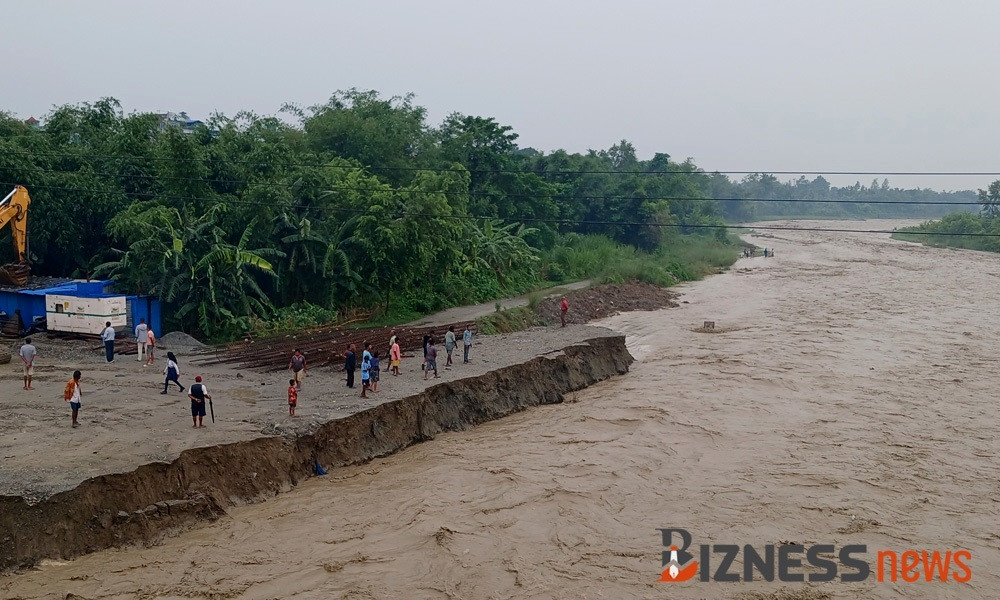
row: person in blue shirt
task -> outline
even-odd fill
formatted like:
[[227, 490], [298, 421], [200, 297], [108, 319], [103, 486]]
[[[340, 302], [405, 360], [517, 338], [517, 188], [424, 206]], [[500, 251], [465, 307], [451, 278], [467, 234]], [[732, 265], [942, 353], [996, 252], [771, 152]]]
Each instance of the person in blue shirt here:
[[470, 363], [469, 355], [472, 344], [472, 337], [471, 324], [468, 324], [463, 334], [464, 356], [464, 363]]
[[363, 357], [361, 368], [362, 378], [362, 391], [361, 398], [367, 398], [367, 391], [370, 385], [370, 375], [371, 365], [369, 356], [366, 353]]

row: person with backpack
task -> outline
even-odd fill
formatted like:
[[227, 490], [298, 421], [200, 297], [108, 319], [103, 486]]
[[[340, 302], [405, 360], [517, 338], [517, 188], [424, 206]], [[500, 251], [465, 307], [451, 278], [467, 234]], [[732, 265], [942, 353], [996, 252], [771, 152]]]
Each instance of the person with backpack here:
[[172, 352], [167, 352], [167, 363], [163, 372], [166, 376], [163, 390], [160, 394], [166, 395], [170, 382], [174, 382], [182, 392], [186, 390], [184, 387], [179, 381], [179, 368], [176, 357]]
[[191, 411], [193, 422], [193, 428], [200, 428], [204, 427], [203, 420], [206, 413], [206, 400], [211, 401], [212, 397], [208, 392], [206, 387], [202, 382], [202, 376], [196, 376], [195, 382], [188, 391], [188, 396], [191, 401]]
[[82, 375], [80, 370], [74, 371], [72, 379], [68, 381], [64, 389], [64, 401], [69, 402], [72, 412], [72, 416], [71, 427], [76, 428], [79, 426], [78, 419], [78, 413], [82, 403], [82, 391], [80, 383]]

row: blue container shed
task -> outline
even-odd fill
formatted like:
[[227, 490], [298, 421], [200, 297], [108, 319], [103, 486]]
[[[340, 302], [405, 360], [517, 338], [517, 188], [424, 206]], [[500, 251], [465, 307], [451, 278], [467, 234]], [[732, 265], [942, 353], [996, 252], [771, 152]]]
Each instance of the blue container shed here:
[[45, 277], [34, 277], [29, 280], [28, 285], [22, 287], [0, 286], [0, 312], [5, 313], [4, 317], [11, 317], [19, 310], [25, 328], [29, 327], [35, 319], [46, 316], [46, 295], [55, 295], [85, 298], [98, 298], [125, 297], [128, 305], [129, 328], [133, 327], [140, 319], [144, 319], [158, 334], [162, 331], [160, 301], [153, 297], [122, 294], [111, 292], [114, 280], [79, 280]]

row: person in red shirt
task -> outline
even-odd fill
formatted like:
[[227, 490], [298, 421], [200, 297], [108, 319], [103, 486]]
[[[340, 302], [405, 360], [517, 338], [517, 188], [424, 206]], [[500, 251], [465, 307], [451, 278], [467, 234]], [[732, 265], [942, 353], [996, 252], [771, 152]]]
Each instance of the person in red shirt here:
[[287, 394], [288, 392], [288, 397], [289, 415], [293, 417], [295, 416], [295, 410], [297, 403], [297, 388], [295, 379], [290, 379]]
[[568, 302], [565, 296], [563, 296], [561, 302], [560, 310], [561, 326], [564, 327], [566, 326], [566, 317], [569, 307]]

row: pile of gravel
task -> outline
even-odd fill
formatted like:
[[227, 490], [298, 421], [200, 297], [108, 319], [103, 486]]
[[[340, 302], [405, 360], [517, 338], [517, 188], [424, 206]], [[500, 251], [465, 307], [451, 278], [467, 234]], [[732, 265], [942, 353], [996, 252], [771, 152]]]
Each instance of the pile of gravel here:
[[197, 340], [191, 336], [182, 332], [172, 332], [160, 337], [157, 341], [157, 346], [166, 350], [195, 351], [206, 349], [208, 346]]

